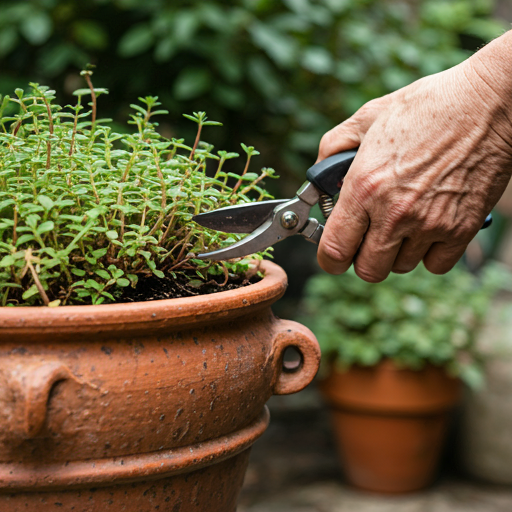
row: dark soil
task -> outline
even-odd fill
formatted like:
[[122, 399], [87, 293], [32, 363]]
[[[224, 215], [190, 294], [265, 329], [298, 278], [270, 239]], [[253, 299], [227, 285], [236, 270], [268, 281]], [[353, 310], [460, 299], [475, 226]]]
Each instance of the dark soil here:
[[258, 282], [262, 279], [257, 274], [249, 278], [242, 276], [230, 276], [227, 282], [224, 284], [225, 276], [213, 276], [211, 280], [198, 287], [188, 285], [191, 280], [197, 281], [198, 275], [192, 270], [176, 274], [176, 279], [170, 277], [158, 278], [155, 276], [140, 277], [138, 282], [135, 288], [129, 287], [125, 289], [123, 295], [116, 301], [117, 303], [140, 302], [174, 298], [188, 297], [207, 294], [236, 289], [242, 287]]

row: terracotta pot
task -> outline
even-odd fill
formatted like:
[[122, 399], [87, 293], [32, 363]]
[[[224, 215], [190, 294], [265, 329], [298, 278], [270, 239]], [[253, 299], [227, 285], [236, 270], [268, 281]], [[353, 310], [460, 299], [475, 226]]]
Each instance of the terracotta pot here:
[[[0, 510], [38, 511], [63, 510], [60, 502], [82, 511], [134, 511], [159, 510], [225, 512], [235, 511], [250, 446], [264, 431], [269, 420], [263, 406], [271, 395], [298, 392], [312, 380], [318, 368], [320, 352], [312, 332], [297, 323], [274, 318], [269, 306], [284, 293], [287, 278], [281, 268], [267, 261], [263, 265], [266, 275], [262, 282], [240, 289], [197, 297], [140, 303], [50, 308], [0, 308], [0, 472]], [[294, 369], [283, 368], [283, 354], [288, 347], [296, 347], [302, 356], [300, 365]]]
[[355, 486], [371, 491], [389, 493], [403, 493], [418, 490], [428, 485], [433, 479], [442, 448], [451, 412], [461, 395], [461, 384], [459, 380], [449, 377], [442, 369], [429, 365], [420, 371], [399, 369], [388, 359], [373, 367], [352, 367], [344, 373], [334, 371], [319, 385], [331, 408], [336, 439], [347, 479]]

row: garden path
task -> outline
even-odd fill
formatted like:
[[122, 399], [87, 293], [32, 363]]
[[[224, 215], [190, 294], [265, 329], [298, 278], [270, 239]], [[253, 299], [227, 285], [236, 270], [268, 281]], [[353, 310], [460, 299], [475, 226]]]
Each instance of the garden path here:
[[285, 397], [273, 397], [269, 403], [272, 418], [269, 429], [254, 446], [237, 512], [512, 512], [512, 487], [493, 486], [470, 480], [457, 468], [456, 443], [456, 433], [449, 440], [449, 447], [436, 482], [432, 487], [422, 492], [401, 496], [385, 496], [356, 491], [350, 488], [343, 480], [333, 443], [328, 414], [313, 386], [299, 394]]

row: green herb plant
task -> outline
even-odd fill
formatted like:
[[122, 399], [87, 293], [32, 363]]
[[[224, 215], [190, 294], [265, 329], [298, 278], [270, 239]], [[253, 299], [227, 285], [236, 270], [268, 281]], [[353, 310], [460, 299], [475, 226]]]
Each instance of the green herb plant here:
[[303, 308], [306, 314], [300, 319], [315, 332], [324, 354], [324, 373], [334, 363], [342, 370], [354, 365], [373, 366], [386, 357], [403, 367], [419, 369], [428, 363], [443, 367], [451, 374], [458, 376], [472, 387], [479, 387], [483, 381], [484, 354], [476, 344], [476, 334], [488, 308], [490, 299], [499, 287], [510, 281], [510, 277], [498, 266], [488, 266], [478, 278], [461, 266], [456, 267], [443, 276], [430, 274], [422, 265], [409, 274], [402, 275], [392, 274], [382, 283], [370, 284], [357, 277], [353, 269], [340, 276], [321, 274], [312, 277], [307, 284]]
[[[126, 287], [135, 286], [141, 276], [154, 275], [160, 278], [184, 273], [190, 287], [198, 286], [215, 278], [221, 289], [231, 275], [243, 275], [249, 268], [249, 258], [224, 262], [203, 261], [195, 258], [196, 254], [232, 243], [242, 237], [208, 230], [191, 221], [192, 215], [227, 205], [270, 197], [262, 186], [262, 179], [275, 176], [273, 169], [265, 168], [259, 173], [248, 172], [250, 159], [259, 153], [253, 148], [242, 144], [247, 159], [241, 173], [227, 171], [227, 161], [238, 157], [238, 153], [223, 151], [213, 152], [213, 146], [201, 140], [203, 127], [221, 124], [207, 119], [203, 111], [186, 117], [197, 124], [197, 136], [192, 146], [177, 138], [167, 139], [157, 132], [156, 116], [164, 114], [157, 97], [140, 98], [128, 123], [135, 129], [130, 133], [116, 133], [108, 125], [109, 119], [97, 119], [97, 99], [107, 90], [92, 87], [91, 71], [82, 71], [88, 87], [75, 91], [76, 104], [62, 107], [55, 103], [55, 93], [47, 87], [31, 83], [29, 93], [17, 88], [13, 97], [0, 97], [0, 302], [1, 306], [30, 305], [98, 304], [115, 301]], [[92, 100], [84, 105], [84, 97]], [[263, 254], [252, 255], [260, 260]]]

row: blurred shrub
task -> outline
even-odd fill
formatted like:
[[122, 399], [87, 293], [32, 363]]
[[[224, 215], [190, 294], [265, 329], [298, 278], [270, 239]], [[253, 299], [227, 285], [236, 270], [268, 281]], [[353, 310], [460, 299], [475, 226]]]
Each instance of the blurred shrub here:
[[352, 268], [345, 274], [337, 276], [318, 274], [307, 282], [301, 320], [315, 332], [322, 349], [325, 364], [335, 360], [342, 368], [355, 364], [370, 366], [376, 364], [383, 358], [390, 358], [400, 365], [414, 369], [421, 368], [426, 362], [445, 367], [450, 372], [461, 377], [467, 384], [476, 387], [482, 383], [482, 370], [483, 356], [476, 345], [476, 335], [486, 313], [491, 298], [500, 287], [512, 285], [510, 274], [502, 268], [495, 265], [486, 266], [479, 279], [459, 265], [443, 276], [430, 274], [422, 264], [411, 273], [404, 275], [391, 274], [383, 283], [371, 284], [359, 279]]
[[[0, 91], [5, 92], [35, 79], [61, 90], [74, 90], [76, 70], [88, 62], [97, 63], [96, 84], [111, 89], [111, 115], [118, 118], [128, 110], [128, 98], [155, 94], [170, 108], [174, 123], [182, 123], [180, 112], [206, 110], [212, 117], [222, 120], [226, 127], [217, 143], [227, 144], [234, 139], [257, 145], [265, 152], [265, 164], [280, 166], [280, 171], [294, 169], [298, 180], [314, 157], [321, 135], [369, 100], [405, 85], [424, 75], [437, 72], [458, 63], [468, 55], [460, 46], [460, 36], [476, 45], [503, 32], [503, 26], [490, 18], [495, 0], [285, 0], [281, 2], [266, 0], [223, 1], [145, 0], [4, 0], [0, 5]], [[186, 126], [169, 126], [170, 130], [188, 130]]]

